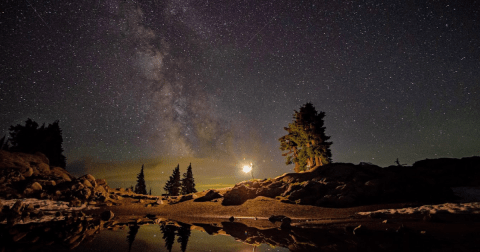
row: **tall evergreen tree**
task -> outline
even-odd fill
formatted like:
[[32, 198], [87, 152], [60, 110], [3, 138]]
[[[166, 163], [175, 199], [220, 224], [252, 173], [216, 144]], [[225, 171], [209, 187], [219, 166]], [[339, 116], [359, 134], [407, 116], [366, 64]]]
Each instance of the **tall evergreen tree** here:
[[169, 196], [178, 196], [180, 193], [181, 185], [180, 178], [180, 174], [179, 165], [176, 165], [178, 166], [174, 169], [172, 174], [167, 182], [164, 187], [164, 189]]
[[196, 193], [198, 191], [195, 189], [195, 185], [192, 171], [191, 162], [187, 169], [187, 172], [183, 174], [182, 184], [181, 189], [181, 194], [183, 195], [192, 193]]
[[328, 142], [331, 136], [326, 136], [323, 118], [325, 117], [325, 113], [323, 112], [318, 113], [310, 102], [301, 107], [299, 112], [295, 111], [293, 118], [293, 122], [283, 129], [289, 133], [279, 139], [281, 144], [280, 149], [288, 152], [281, 155], [286, 157], [286, 165], [295, 163], [295, 172], [305, 171], [316, 166], [319, 166], [327, 164], [331, 162], [331, 154], [330, 147], [333, 142]]
[[147, 194], [145, 181], [144, 176], [144, 165], [142, 164], [141, 172], [137, 175], [137, 183], [135, 187], [135, 193], [140, 194]]
[[44, 130], [41, 134], [43, 133], [43, 143], [42, 147], [39, 151], [45, 154], [49, 159], [51, 165], [65, 168], [66, 164], [66, 159], [62, 152], [64, 151], [62, 147], [63, 141], [61, 128], [59, 126], [59, 122], [58, 120], [53, 123], [48, 125], [46, 128], [43, 125], [42, 127]]

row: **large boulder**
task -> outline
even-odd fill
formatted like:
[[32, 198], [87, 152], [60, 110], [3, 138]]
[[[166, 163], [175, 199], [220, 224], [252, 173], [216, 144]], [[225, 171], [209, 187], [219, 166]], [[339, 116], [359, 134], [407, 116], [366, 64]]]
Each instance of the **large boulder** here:
[[59, 183], [68, 182], [72, 181], [73, 177], [73, 176], [68, 173], [65, 169], [58, 167], [53, 167], [51, 170], [51, 174], [56, 178], [56, 182], [57, 184]]
[[87, 174], [78, 178], [78, 180], [82, 182], [87, 187], [92, 188], [96, 187], [97, 184], [95, 179], [93, 175], [89, 174]]
[[204, 196], [194, 199], [194, 202], [202, 202], [211, 201], [218, 198], [221, 198], [222, 196], [221, 194], [214, 190], [209, 190]]
[[244, 185], [238, 185], [240, 186], [236, 186], [229, 191], [225, 192], [224, 199], [222, 203], [224, 205], [240, 205], [242, 204], [249, 199], [252, 199], [256, 197], [256, 189], [250, 188], [248, 188]]
[[31, 184], [28, 188], [30, 188], [35, 191], [41, 191], [43, 188], [41, 184], [37, 182], [35, 182]]

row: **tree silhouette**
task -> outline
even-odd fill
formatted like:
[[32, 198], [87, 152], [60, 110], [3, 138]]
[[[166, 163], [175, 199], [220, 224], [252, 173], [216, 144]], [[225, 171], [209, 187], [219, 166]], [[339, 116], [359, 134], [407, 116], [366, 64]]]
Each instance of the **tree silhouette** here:
[[169, 196], [178, 196], [180, 193], [180, 189], [181, 185], [180, 180], [180, 174], [179, 165], [176, 165], [178, 166], [174, 169], [172, 174], [164, 187], [164, 189]]
[[33, 154], [37, 152], [42, 152], [50, 160], [50, 165], [65, 168], [66, 164], [66, 157], [62, 154], [63, 150], [62, 145], [63, 141], [62, 134], [62, 130], [60, 129], [58, 120], [46, 127], [44, 123], [39, 129], [39, 124], [28, 118], [24, 126], [20, 125], [10, 126], [10, 136], [9, 140], [12, 146], [8, 149], [11, 151], [29, 153]]
[[175, 235], [176, 227], [172, 225], [169, 225], [163, 224], [159, 226], [163, 235], [163, 238], [165, 242], [165, 248], [169, 251], [171, 251], [174, 243], [175, 241]]
[[177, 242], [181, 244], [181, 251], [184, 252], [186, 251], [187, 246], [189, 238], [191, 234], [191, 225], [182, 223], [179, 224], [182, 225], [178, 228], [178, 232], [177, 233], [178, 237]]
[[4, 150], [8, 151], [9, 149], [9, 139], [5, 137], [7, 136], [5, 134], [0, 140], [0, 150]]
[[144, 166], [142, 163], [142, 167], [140, 172], [137, 176], [137, 183], [135, 187], [135, 191], [134, 192], [138, 194], [147, 194], [145, 181], [144, 176]]
[[138, 224], [136, 222], [133, 226], [129, 226], [129, 231], [127, 236], [127, 240], [129, 244], [129, 252], [131, 251], [132, 245], [136, 237], [136, 233], [137, 234], [140, 227], [140, 226], [136, 225]]
[[198, 191], [195, 189], [195, 185], [192, 171], [191, 162], [187, 169], [187, 172], [183, 174], [182, 184], [181, 189], [181, 193], [182, 195], [186, 194], [195, 193]]
[[288, 124], [288, 127], [283, 128], [289, 133], [279, 139], [281, 144], [280, 149], [287, 152], [282, 154], [282, 156], [286, 156], [286, 165], [295, 163], [295, 172], [304, 171], [316, 166], [320, 166], [331, 162], [331, 156], [330, 145], [333, 143], [326, 141], [330, 139], [330, 137], [325, 135], [325, 130], [323, 118], [325, 117], [325, 113], [323, 112], [318, 113], [310, 102], [301, 107], [299, 112], [295, 111], [293, 118], [293, 122]]

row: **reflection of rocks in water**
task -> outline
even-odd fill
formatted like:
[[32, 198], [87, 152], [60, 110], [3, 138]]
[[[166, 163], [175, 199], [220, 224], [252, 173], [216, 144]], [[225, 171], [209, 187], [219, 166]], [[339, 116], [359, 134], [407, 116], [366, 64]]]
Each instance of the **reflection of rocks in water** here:
[[406, 228], [387, 230], [370, 230], [367, 228], [362, 228], [362, 232], [353, 233], [354, 227], [346, 228], [335, 226], [326, 226], [318, 228], [303, 228], [293, 227], [289, 229], [280, 229], [276, 228], [266, 229], [259, 229], [235, 222], [222, 222], [222, 228], [214, 226], [201, 225], [195, 224], [201, 227], [204, 231], [210, 230], [209, 234], [225, 233], [245, 243], [253, 245], [267, 244], [277, 247], [283, 247], [287, 248], [291, 251], [430, 251], [441, 248], [442, 242], [428, 235]]
[[191, 225], [183, 223], [177, 222], [169, 222], [167, 223], [163, 223], [160, 225], [160, 229], [163, 235], [163, 238], [165, 242], [165, 248], [169, 251], [171, 251], [174, 243], [175, 241], [175, 236], [178, 236], [177, 241], [179, 244], [180, 242], [181, 250], [184, 252], [186, 251], [187, 245], [191, 232]]
[[83, 241], [92, 237], [100, 228], [100, 222], [90, 222], [84, 219], [79, 218], [77, 219], [68, 219], [63, 221], [43, 223], [34, 223], [27, 225], [16, 225], [9, 228], [5, 226], [0, 227], [2, 242], [0, 246], [0, 251], [28, 251], [37, 250], [47, 245], [60, 244], [71, 249], [76, 247]]
[[288, 245], [295, 242], [288, 231], [283, 231], [275, 228], [273, 229], [260, 230], [256, 228], [247, 226], [241, 223], [233, 222], [222, 222], [223, 229], [225, 233], [237, 239], [252, 245], [259, 245], [263, 243], [269, 244], [273, 246], [288, 247]]
[[31, 222], [27, 224], [5, 225], [0, 225], [0, 251], [34, 251], [42, 249], [46, 246], [61, 246], [67, 248], [72, 249], [78, 246], [82, 243], [92, 239], [100, 230], [113, 227], [114, 222], [104, 222], [97, 218], [95, 219], [80, 212], [73, 212], [71, 213], [65, 213], [60, 217], [60, 213], [56, 218], [62, 217], [62, 220], [43, 222]]
[[133, 225], [129, 226], [129, 230], [128, 232], [127, 239], [129, 246], [129, 252], [131, 251], [132, 245], [135, 239], [137, 234], [140, 227], [140, 226], [136, 225], [138, 224], [136, 223]]

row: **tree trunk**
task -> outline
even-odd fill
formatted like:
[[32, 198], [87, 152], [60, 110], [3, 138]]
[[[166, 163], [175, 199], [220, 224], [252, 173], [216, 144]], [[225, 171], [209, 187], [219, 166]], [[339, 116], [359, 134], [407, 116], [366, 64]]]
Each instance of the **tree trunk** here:
[[307, 165], [308, 167], [306, 168], [310, 169], [313, 168], [315, 164], [314, 163], [315, 159], [314, 161], [314, 157], [309, 157], [307, 160]]
[[295, 166], [294, 171], [298, 173], [301, 171], [300, 166], [298, 162], [295, 162]]

